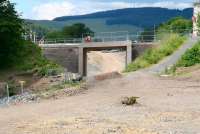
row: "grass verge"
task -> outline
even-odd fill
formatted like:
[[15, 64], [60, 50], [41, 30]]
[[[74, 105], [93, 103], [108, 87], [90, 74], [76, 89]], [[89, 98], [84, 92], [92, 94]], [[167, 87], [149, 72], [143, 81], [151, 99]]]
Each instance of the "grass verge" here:
[[51, 86], [50, 86], [43, 91], [39, 92], [37, 92], [37, 96], [39, 96], [39, 97], [44, 99], [57, 98], [64, 96], [70, 96], [75, 95], [81, 92], [86, 90], [87, 89], [85, 83], [83, 82], [74, 82], [70, 81], [68, 82], [64, 82]]
[[171, 55], [175, 50], [176, 50], [185, 42], [186, 38], [185, 36], [181, 36], [177, 34], [171, 34], [167, 35], [166, 37], [166, 35], [162, 37], [161, 41], [159, 45], [144, 52], [144, 54], [140, 56], [134, 61], [130, 64], [128, 66], [125, 71], [126, 72], [131, 72], [136, 71], [140, 69], [148, 67], [154, 64], [156, 64], [161, 60], [167, 56]]
[[186, 68], [198, 66], [200, 63], [200, 40], [199, 42], [195, 44], [195, 46], [190, 49], [187, 50], [184, 55], [182, 55], [181, 59], [171, 68], [166, 70], [165, 73], [168, 74], [179, 75], [184, 74], [185, 71], [181, 71], [181, 74], [180, 71], [176, 71], [179, 70], [187, 70]]

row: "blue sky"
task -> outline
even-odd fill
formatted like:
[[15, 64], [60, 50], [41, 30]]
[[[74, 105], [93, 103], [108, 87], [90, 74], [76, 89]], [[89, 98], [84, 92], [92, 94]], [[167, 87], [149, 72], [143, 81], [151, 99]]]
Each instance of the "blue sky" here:
[[192, 3], [193, 0], [167, 0], [169, 1], [163, 0], [11, 0], [11, 2], [13, 2], [17, 4], [16, 6], [17, 10], [22, 16], [23, 18], [34, 19], [43, 19], [50, 20], [56, 17], [62, 16], [73, 15], [85, 14], [100, 11], [115, 9], [133, 7], [160, 7], [180, 9], [191, 7]]

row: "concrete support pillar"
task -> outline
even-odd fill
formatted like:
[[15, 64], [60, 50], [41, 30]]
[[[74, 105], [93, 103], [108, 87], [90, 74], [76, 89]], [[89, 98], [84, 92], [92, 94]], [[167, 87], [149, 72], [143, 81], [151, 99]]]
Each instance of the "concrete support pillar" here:
[[126, 50], [126, 66], [132, 62], [132, 45], [130, 44], [131, 45], [127, 45]]
[[83, 48], [81, 47], [79, 47], [79, 56], [78, 61], [79, 59], [78, 71], [81, 76], [83, 76], [84, 72], [84, 68], [83, 70], [84, 64], [84, 58], [83, 60], [84, 56]]
[[87, 76], [87, 54], [88, 52], [86, 48], [83, 50], [83, 76]]

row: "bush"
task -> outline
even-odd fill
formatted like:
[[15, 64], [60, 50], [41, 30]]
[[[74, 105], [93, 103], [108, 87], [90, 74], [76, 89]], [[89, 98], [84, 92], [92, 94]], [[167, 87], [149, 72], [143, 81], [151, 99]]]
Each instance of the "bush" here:
[[36, 73], [41, 76], [54, 75], [56, 75], [62, 72], [63, 70], [64, 69], [60, 66], [56, 64], [51, 61], [47, 60], [42, 54], [42, 51], [40, 47], [39, 47], [35, 44], [31, 43], [27, 41], [24, 41], [22, 45], [24, 51], [21, 52], [19, 57], [15, 60], [14, 67], [16, 70], [23, 71], [34, 71], [32, 72]]
[[179, 67], [187, 67], [195, 65], [200, 63], [200, 40], [194, 47], [186, 51], [186, 52], [178, 62], [176, 66]]
[[154, 48], [152, 48], [148, 50], [142, 55], [138, 57], [135, 61], [128, 65], [128, 66], [125, 71], [128, 72], [135, 71], [139, 69], [147, 67], [153, 64], [156, 64], [165, 57], [170, 55], [183, 44], [186, 39], [186, 37], [178, 35], [179, 34], [170, 34], [169, 36], [165, 37], [162, 38], [160, 45]]

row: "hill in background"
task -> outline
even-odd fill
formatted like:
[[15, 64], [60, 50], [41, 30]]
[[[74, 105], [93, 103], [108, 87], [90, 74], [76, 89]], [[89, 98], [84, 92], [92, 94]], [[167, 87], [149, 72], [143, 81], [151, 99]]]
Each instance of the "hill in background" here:
[[174, 17], [181, 16], [187, 19], [191, 19], [193, 13], [193, 9], [192, 8], [188, 8], [183, 10], [174, 9], [160, 8], [147, 7], [143, 8], [130, 8], [99, 12], [90, 14], [73, 16], [66, 16], [55, 18], [55, 19], [51, 21], [43, 20], [35, 21], [37, 20], [26, 20], [35, 24], [41, 25], [51, 29], [60, 29], [64, 26], [67, 25], [71, 25], [79, 22], [84, 23], [89, 27], [95, 32], [117, 31], [125, 31], [134, 32], [141, 29], [156, 26]]

